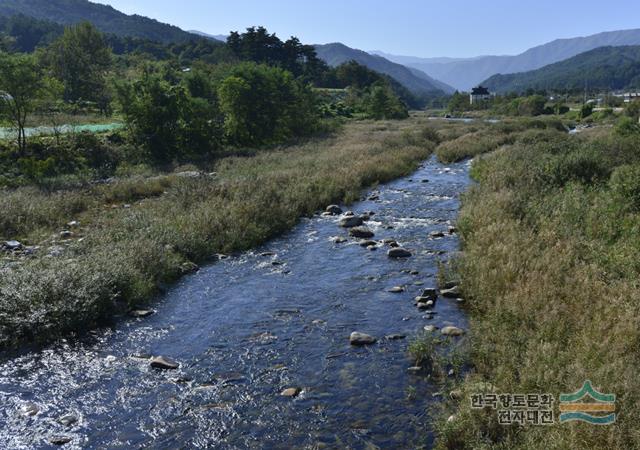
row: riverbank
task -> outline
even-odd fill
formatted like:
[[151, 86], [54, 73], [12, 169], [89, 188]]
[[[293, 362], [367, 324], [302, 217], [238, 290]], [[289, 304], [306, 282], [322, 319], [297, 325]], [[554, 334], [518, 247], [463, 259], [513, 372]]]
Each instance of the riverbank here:
[[[640, 249], [640, 162], [638, 137], [614, 135], [609, 128], [573, 136], [549, 131], [532, 131], [511, 141], [509, 145], [476, 160], [471, 171], [478, 183], [464, 197], [459, 225], [464, 251], [456, 265], [470, 316], [472, 372], [457, 390], [439, 426], [439, 448], [540, 448], [541, 443], [550, 448], [639, 448], [638, 428], [640, 393], [638, 344], [640, 337], [636, 319], [640, 316], [640, 297], [637, 282], [640, 271], [637, 255]], [[556, 396], [554, 426], [500, 426], [496, 410], [471, 408], [471, 395], [483, 392], [549, 394]], [[558, 410], [559, 394], [578, 391], [588, 379], [599, 392], [616, 395], [616, 423], [604, 427], [577, 422], [560, 423]]]
[[19, 248], [4, 251], [0, 279], [0, 344], [4, 347], [25, 342], [43, 343], [72, 332], [83, 332], [119, 313], [145, 303], [166, 285], [219, 253], [227, 253], [251, 248], [291, 228], [299, 219], [335, 202], [349, 203], [359, 198], [362, 189], [409, 173], [434, 150], [436, 135], [423, 118], [415, 117], [406, 121], [351, 123], [333, 137], [311, 140], [305, 144], [257, 153], [254, 157], [232, 157], [219, 160], [214, 173], [205, 174], [189, 170], [176, 173], [113, 179], [106, 183], [59, 191], [28, 187], [4, 191], [0, 202], [0, 241], [19, 241]]

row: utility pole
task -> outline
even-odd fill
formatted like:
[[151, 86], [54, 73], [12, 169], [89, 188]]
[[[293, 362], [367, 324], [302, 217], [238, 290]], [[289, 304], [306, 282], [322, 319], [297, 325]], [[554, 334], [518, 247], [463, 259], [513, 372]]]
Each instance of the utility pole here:
[[584, 96], [583, 103], [584, 104], [586, 104], [587, 100], [587, 79], [585, 78]]

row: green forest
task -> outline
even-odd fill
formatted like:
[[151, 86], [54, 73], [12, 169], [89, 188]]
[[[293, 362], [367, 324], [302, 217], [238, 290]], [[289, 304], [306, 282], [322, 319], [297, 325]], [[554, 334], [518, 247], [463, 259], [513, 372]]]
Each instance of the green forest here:
[[[331, 130], [345, 117], [383, 119], [407, 117], [411, 95], [396, 82], [352, 61], [332, 69], [317, 57], [313, 48], [293, 37], [285, 42], [261, 27], [231, 34], [227, 44], [197, 37], [180, 43], [164, 44], [141, 38], [106, 35], [87, 22], [66, 27], [22, 16], [0, 19], [1, 40], [0, 65], [1, 117], [6, 127], [16, 131], [15, 142], [3, 143], [0, 152], [0, 184], [19, 185], [72, 174], [83, 178], [103, 178], [113, 175], [119, 167], [146, 164], [161, 168], [184, 163], [207, 164], [228, 153], [249, 147], [271, 146]], [[71, 117], [101, 122], [122, 121], [125, 127], [104, 136], [56, 133], [47, 137], [30, 137], [25, 130], [32, 126], [47, 126], [55, 131]]]

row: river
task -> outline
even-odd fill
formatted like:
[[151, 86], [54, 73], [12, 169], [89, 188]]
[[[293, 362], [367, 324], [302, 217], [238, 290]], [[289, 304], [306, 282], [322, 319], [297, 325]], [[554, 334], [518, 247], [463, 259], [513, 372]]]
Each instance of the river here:
[[[373, 251], [360, 246], [354, 239], [334, 244], [332, 237], [349, 235], [338, 223], [338, 218], [317, 216], [302, 220], [293, 230], [255, 250], [223, 259], [181, 279], [152, 305], [156, 313], [144, 319], [120, 318], [113, 326], [76, 341], [65, 340], [48, 347], [3, 357], [0, 368], [0, 433], [5, 448], [40, 448], [67, 441], [65, 448], [386, 448], [411, 448], [431, 444], [430, 416], [436, 409], [440, 387], [423, 374], [412, 374], [406, 369], [413, 365], [406, 352], [409, 341], [426, 325], [467, 327], [466, 319], [455, 300], [438, 299], [431, 320], [414, 306], [413, 298], [425, 288], [436, 286], [437, 263], [459, 247], [456, 234], [437, 239], [429, 238], [429, 232], [446, 230], [458, 215], [459, 195], [469, 184], [467, 163], [444, 166], [431, 159], [412, 175], [379, 187], [372, 198], [348, 207], [356, 212], [375, 211], [368, 224], [377, 239], [392, 238], [414, 253], [412, 258], [391, 260], [384, 245]], [[179, 361], [180, 369], [163, 371], [149, 367], [149, 355], [163, 355]], [[350, 333], [357, 330], [379, 338], [375, 345], [354, 348], [349, 342]], [[282, 390], [293, 387], [303, 390], [294, 399], [280, 395]], [[393, 286], [405, 286], [405, 293], [387, 292]], [[406, 334], [407, 339], [386, 339], [391, 334]]]

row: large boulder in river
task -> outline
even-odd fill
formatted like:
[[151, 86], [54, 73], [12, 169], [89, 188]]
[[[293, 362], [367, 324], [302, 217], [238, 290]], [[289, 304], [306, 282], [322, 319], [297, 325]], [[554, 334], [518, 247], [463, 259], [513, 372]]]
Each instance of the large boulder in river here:
[[337, 215], [342, 213], [342, 209], [337, 205], [329, 205], [324, 211], [332, 215]]
[[362, 218], [358, 216], [348, 216], [344, 215], [340, 220], [339, 225], [342, 227], [347, 228], [351, 228], [360, 226], [364, 223], [363, 222]]
[[404, 258], [411, 257], [412, 255], [413, 254], [409, 251], [403, 248], [399, 247], [395, 248], [391, 248], [387, 253], [390, 258]]
[[370, 345], [376, 343], [376, 338], [367, 334], [353, 331], [350, 336], [350, 344], [355, 346]]
[[361, 226], [357, 226], [350, 229], [349, 232], [350, 235], [357, 238], [361, 238], [365, 239], [372, 238], [374, 235], [373, 231], [366, 227]]

